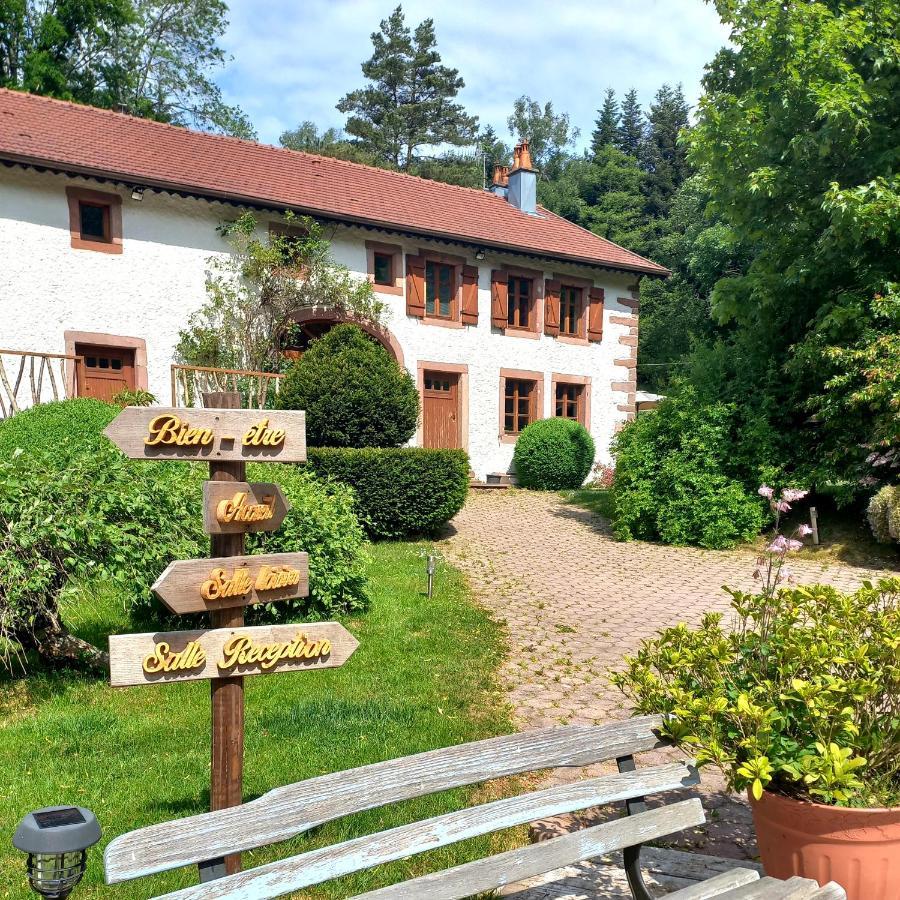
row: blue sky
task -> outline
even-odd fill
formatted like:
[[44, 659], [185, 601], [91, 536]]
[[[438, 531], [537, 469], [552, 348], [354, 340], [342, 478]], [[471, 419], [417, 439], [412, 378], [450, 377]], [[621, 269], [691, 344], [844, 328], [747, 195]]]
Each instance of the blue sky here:
[[[477, 0], [407, 0], [403, 5], [408, 25], [433, 17], [443, 62], [459, 69], [467, 84], [459, 96], [467, 109], [508, 139], [506, 120], [515, 99], [524, 93], [542, 102], [552, 100], [557, 110], [568, 112], [581, 131], [580, 146], [588, 138], [605, 87], [613, 86], [619, 95], [634, 86], [646, 105], [661, 82], [681, 83], [691, 104], [699, 97], [703, 67], [728, 37], [711, 6], [701, 0], [508, 0], [499, 4]], [[322, 126], [343, 126], [344, 118], [334, 106], [346, 92], [364, 84], [359, 64], [371, 54], [370, 35], [397, 4], [392, 0], [230, 0], [230, 26], [222, 45], [235, 58], [217, 78], [228, 101], [239, 104], [252, 119], [262, 141], [275, 144], [281, 132], [307, 118]]]

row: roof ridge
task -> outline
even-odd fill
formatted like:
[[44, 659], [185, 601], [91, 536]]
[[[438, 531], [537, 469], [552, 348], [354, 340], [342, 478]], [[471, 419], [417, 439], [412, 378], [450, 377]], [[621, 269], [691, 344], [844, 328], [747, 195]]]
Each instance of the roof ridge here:
[[392, 169], [310, 152], [235, 136], [205, 131], [195, 128], [173, 124], [107, 108], [94, 106], [86, 103], [41, 95], [26, 91], [0, 87], [0, 94], [11, 94], [25, 97], [52, 105], [64, 106], [78, 110], [87, 110], [94, 114], [99, 113], [107, 116], [148, 125], [173, 131], [179, 134], [190, 134], [259, 149], [272, 150], [282, 153], [314, 159], [326, 160], [337, 165], [351, 168], [385, 173], [422, 183], [435, 184], [447, 189], [496, 196], [491, 191], [443, 182]]

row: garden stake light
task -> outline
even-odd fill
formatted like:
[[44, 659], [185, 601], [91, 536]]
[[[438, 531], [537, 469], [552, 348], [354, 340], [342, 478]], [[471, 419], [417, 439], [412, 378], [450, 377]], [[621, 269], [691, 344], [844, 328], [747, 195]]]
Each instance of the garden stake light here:
[[27, 854], [27, 877], [32, 890], [50, 900], [64, 900], [81, 880], [86, 869], [86, 849], [100, 841], [101, 830], [96, 818], [90, 810], [82, 807], [56, 806], [37, 810], [26, 815], [19, 825], [13, 837], [13, 846]]
[[427, 594], [428, 599], [431, 600], [433, 595], [433, 585], [435, 569], [435, 557], [432, 553], [427, 556], [427, 564], [426, 569], [428, 581]]

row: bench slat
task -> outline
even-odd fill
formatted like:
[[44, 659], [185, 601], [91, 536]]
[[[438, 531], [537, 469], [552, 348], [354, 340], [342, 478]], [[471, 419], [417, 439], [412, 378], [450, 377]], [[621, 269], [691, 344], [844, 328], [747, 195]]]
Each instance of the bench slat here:
[[818, 885], [815, 881], [795, 876], [785, 881], [770, 877], [765, 877], [754, 883], [735, 888], [720, 895], [716, 900], [810, 900], [819, 889]]
[[481, 892], [493, 890], [622, 848], [662, 837], [684, 828], [704, 823], [702, 805], [698, 798], [688, 800], [606, 823], [484, 859], [356, 896], [350, 900], [415, 900], [426, 897], [430, 900], [457, 900]]
[[753, 869], [741, 868], [735, 868], [666, 896], [666, 900], [711, 900], [732, 889], [738, 887], [758, 881], [760, 877], [759, 872]]
[[[555, 787], [453, 812], [315, 850], [217, 880], [164, 895], [167, 900], [250, 900], [254, 898], [271, 898], [352, 873], [491, 832], [527, 823], [533, 820], [622, 800], [640, 794], [671, 790], [699, 783], [696, 770], [682, 763], [672, 763], [631, 773], [622, 773]], [[639, 842], [640, 825], [635, 825], [630, 842]], [[626, 823], [637, 819], [631, 816]]]
[[154, 825], [128, 833], [109, 842], [104, 855], [107, 884], [111, 884], [286, 840], [321, 824], [357, 812], [453, 788], [530, 771], [563, 766], [581, 766], [662, 746], [654, 731], [661, 723], [660, 716], [646, 716], [601, 726], [567, 726], [504, 736], [433, 751], [322, 776], [274, 789], [255, 800], [241, 806]]

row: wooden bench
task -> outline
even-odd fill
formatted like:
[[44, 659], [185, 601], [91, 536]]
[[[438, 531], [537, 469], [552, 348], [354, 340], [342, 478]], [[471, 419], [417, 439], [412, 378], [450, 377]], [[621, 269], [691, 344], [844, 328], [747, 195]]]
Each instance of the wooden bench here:
[[[691, 798], [648, 811], [641, 798], [698, 784], [697, 771], [685, 761], [635, 769], [633, 754], [664, 745], [657, 735], [660, 718], [649, 716], [601, 726], [567, 726], [495, 738], [365, 766], [274, 789], [242, 806], [149, 826], [115, 838], [105, 850], [106, 881], [109, 885], [188, 865], [199, 865], [201, 883], [163, 896], [183, 900], [260, 900], [279, 896], [349, 874], [457, 842], [539, 819], [625, 800], [627, 817], [360, 895], [355, 900], [397, 900], [465, 898], [622, 848], [630, 888], [636, 900], [653, 900], [642, 879], [639, 862], [640, 844], [706, 821], [699, 798]], [[329, 821], [361, 811], [462, 786], [543, 769], [584, 766], [616, 758], [619, 773], [535, 791], [320, 848], [231, 875], [225, 875], [224, 856], [289, 839]], [[737, 869], [668, 896], [682, 900], [771, 897], [840, 900], [844, 893], [752, 893], [767, 883], [755, 870]]]

